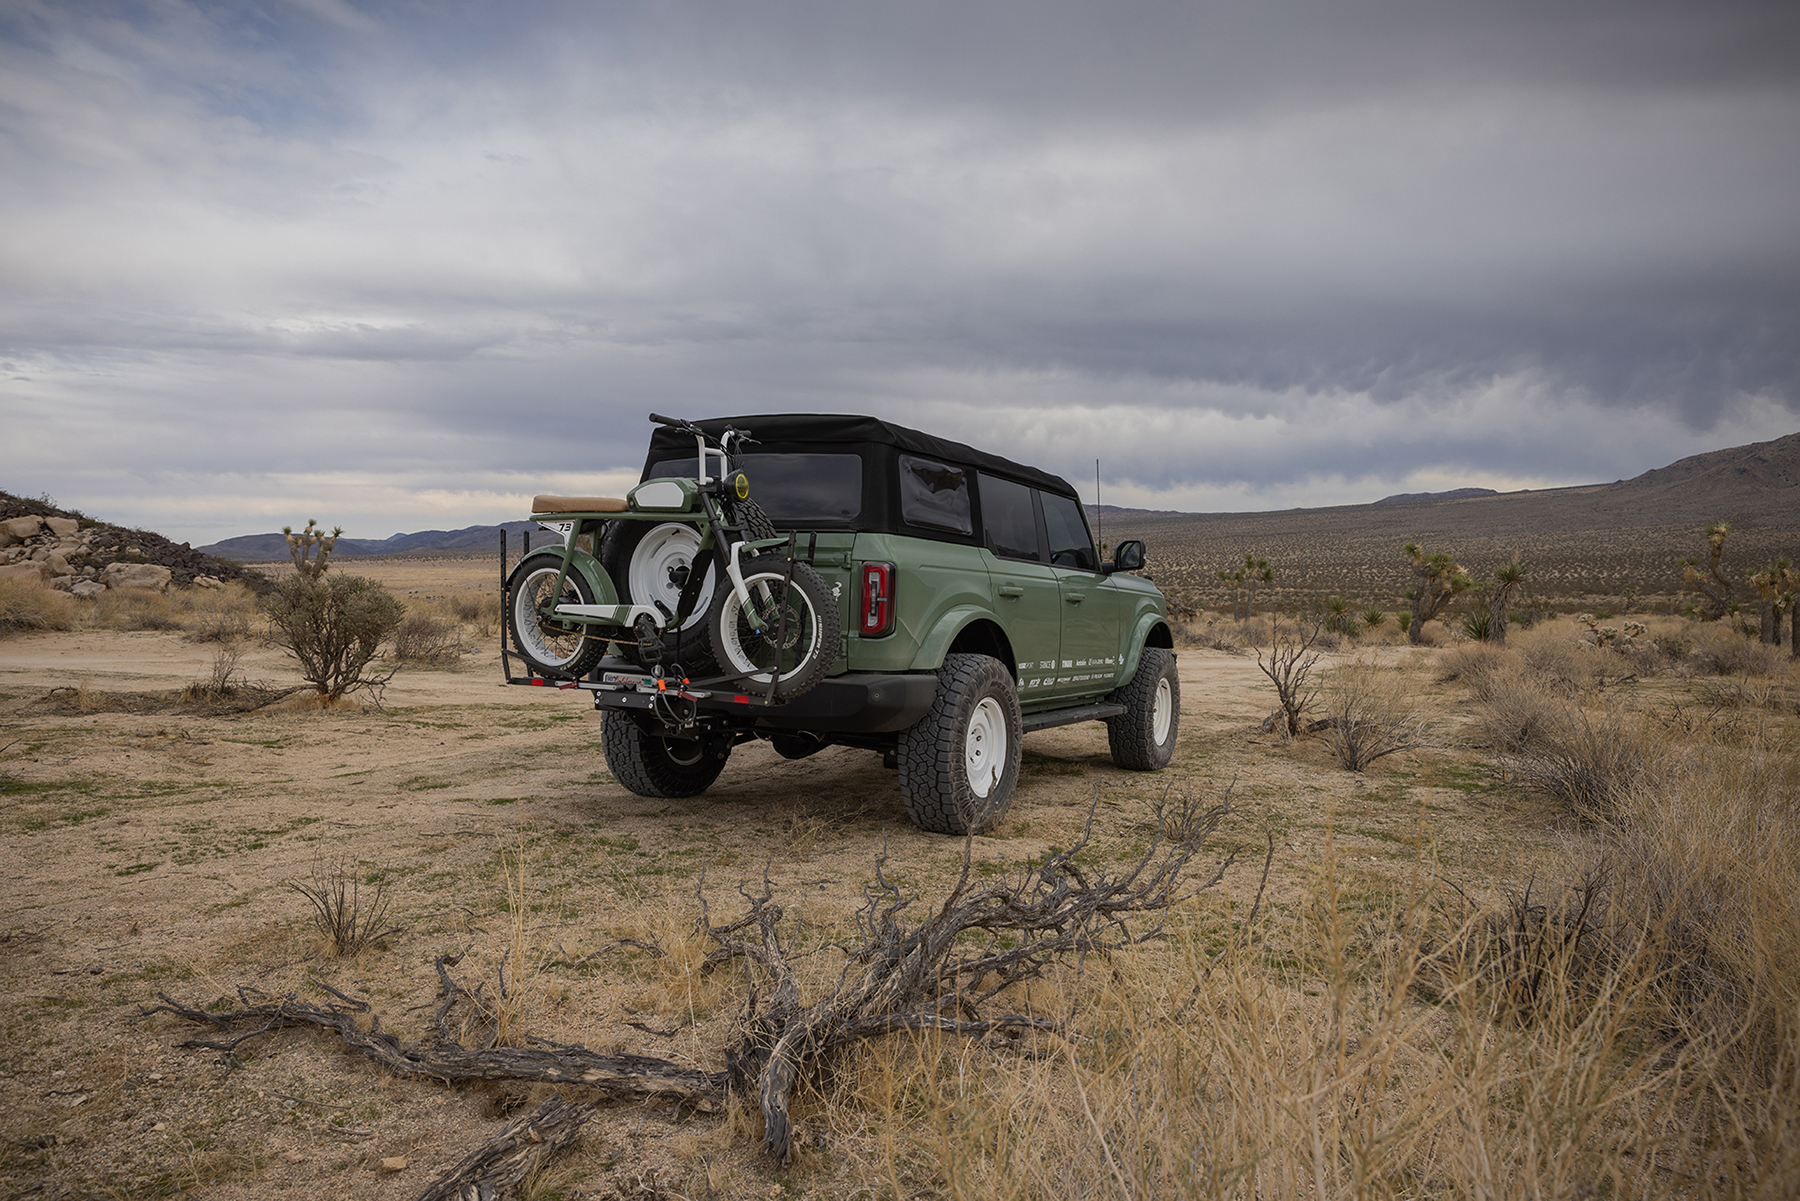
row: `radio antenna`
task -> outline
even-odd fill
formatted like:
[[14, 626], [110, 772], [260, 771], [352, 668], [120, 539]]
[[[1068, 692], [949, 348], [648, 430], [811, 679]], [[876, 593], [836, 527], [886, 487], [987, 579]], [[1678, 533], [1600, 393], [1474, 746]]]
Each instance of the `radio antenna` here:
[[1100, 510], [1101, 499], [1100, 490], [1100, 459], [1096, 457], [1096, 503], [1095, 526], [1096, 540], [1099, 544], [1103, 554], [1104, 543], [1100, 536], [1101, 517]]

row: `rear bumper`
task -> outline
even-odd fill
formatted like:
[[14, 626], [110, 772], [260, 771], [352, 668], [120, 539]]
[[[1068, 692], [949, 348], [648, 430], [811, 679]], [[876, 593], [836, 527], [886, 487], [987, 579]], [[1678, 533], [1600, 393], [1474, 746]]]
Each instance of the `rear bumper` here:
[[[937, 685], [936, 673], [889, 674], [852, 672], [828, 678], [799, 698], [778, 705], [764, 705], [757, 694], [716, 693], [697, 703], [700, 712], [735, 717], [754, 728], [832, 733], [878, 734], [899, 732], [917, 723], [932, 705]], [[654, 711], [653, 695], [633, 689], [594, 688], [594, 705], [599, 709]]]

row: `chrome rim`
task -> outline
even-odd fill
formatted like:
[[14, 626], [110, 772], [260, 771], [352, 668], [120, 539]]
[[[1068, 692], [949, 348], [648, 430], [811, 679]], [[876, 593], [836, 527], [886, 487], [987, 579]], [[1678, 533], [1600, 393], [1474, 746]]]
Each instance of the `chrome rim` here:
[[1158, 680], [1152, 708], [1152, 730], [1154, 742], [1159, 746], [1166, 742], [1169, 737], [1173, 723], [1174, 710], [1172, 689], [1168, 680], [1164, 678]]
[[[679, 523], [666, 523], [655, 526], [647, 532], [634, 550], [627, 568], [627, 585], [632, 603], [659, 606], [670, 616], [676, 612], [687, 575], [699, 554], [701, 539], [696, 527]], [[706, 573], [693, 609], [681, 629], [686, 630], [701, 622], [710, 609], [714, 584], [712, 563], [708, 562], [704, 569]]]
[[988, 697], [980, 701], [971, 716], [966, 730], [964, 756], [965, 774], [972, 792], [976, 797], [985, 799], [998, 788], [1007, 765], [1008, 739], [1004, 710], [996, 698]]
[[[540, 610], [551, 604], [559, 571], [557, 567], [546, 566], [530, 571], [516, 591], [513, 624], [516, 635], [525, 654], [543, 666], [560, 667], [574, 660], [581, 651], [586, 635], [579, 627], [568, 629], [544, 621]], [[581, 598], [572, 580], [565, 577], [561, 595], [556, 603], [581, 603]]]
[[792, 676], [811, 659], [819, 640], [819, 617], [799, 585], [789, 584], [786, 601], [787, 615], [785, 634], [780, 648], [775, 645], [780, 621], [777, 599], [782, 587], [779, 574], [747, 576], [745, 582], [753, 606], [768, 624], [758, 631], [747, 617], [734, 589], [727, 592], [723, 606], [720, 627], [722, 653], [731, 670], [756, 682], [767, 683], [775, 671], [782, 680]]

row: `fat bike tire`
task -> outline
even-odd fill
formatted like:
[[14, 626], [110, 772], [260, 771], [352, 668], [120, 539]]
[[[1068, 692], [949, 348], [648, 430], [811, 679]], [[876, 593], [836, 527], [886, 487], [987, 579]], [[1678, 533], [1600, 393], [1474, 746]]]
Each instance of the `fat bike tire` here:
[[762, 553], [739, 564], [752, 607], [748, 611], [729, 582], [716, 590], [708, 627], [713, 649], [721, 671], [741, 678], [749, 688], [767, 687], [773, 676], [777, 700], [791, 700], [813, 689], [825, 676], [840, 649], [841, 621], [836, 599], [820, 575], [805, 562], [788, 563], [785, 555]]
[[[548, 678], [580, 679], [595, 667], [606, 652], [606, 640], [592, 636], [588, 627], [573, 623], [566, 624], [545, 619], [540, 609], [550, 602], [561, 567], [559, 560], [541, 556], [519, 564], [507, 584], [505, 613], [514, 646], [533, 672]], [[595, 604], [588, 582], [572, 569], [564, 578], [561, 593], [554, 599], [557, 604]]]

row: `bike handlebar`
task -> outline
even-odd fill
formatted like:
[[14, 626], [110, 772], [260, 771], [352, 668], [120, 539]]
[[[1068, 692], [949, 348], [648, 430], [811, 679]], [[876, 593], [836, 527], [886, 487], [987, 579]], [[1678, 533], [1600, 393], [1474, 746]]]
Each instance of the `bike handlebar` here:
[[[715, 446], [722, 446], [722, 441], [709, 435], [692, 421], [667, 417], [656, 413], [650, 413], [649, 418], [653, 423], [698, 436]], [[739, 444], [751, 444], [757, 441], [746, 432], [732, 427], [727, 427], [722, 434], [735, 435]]]

